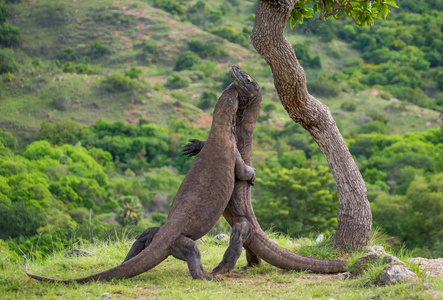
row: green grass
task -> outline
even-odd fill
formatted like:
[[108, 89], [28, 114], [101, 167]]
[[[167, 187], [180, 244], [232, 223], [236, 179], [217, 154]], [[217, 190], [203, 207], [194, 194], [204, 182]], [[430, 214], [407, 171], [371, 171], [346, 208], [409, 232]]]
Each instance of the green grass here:
[[[371, 267], [368, 271], [359, 276], [348, 279], [343, 279], [336, 275], [323, 275], [306, 272], [282, 271], [265, 263], [260, 267], [242, 271], [241, 267], [246, 263], [244, 253], [239, 260], [235, 269], [229, 276], [220, 276], [224, 281], [216, 282], [193, 280], [189, 274], [186, 263], [170, 257], [152, 270], [130, 279], [88, 283], [84, 285], [74, 284], [69, 285], [36, 281], [27, 277], [24, 272], [24, 259], [15, 254], [3, 252], [0, 280], [0, 298], [5, 299], [97, 299], [104, 293], [109, 293], [114, 298], [209, 299], [342, 299], [401, 299], [417, 294], [419, 299], [426, 299], [432, 293], [443, 290], [442, 280], [434, 279], [419, 272], [419, 281], [415, 283], [408, 283], [391, 286], [379, 285], [380, 266]], [[31, 260], [29, 269], [31, 273], [64, 279], [74, 278], [105, 270], [121, 263], [130, 247], [129, 243], [124, 239], [120, 239], [115, 242], [110, 242], [78, 245], [80, 248], [93, 251], [94, 255], [87, 257], [64, 258], [63, 252], [57, 252], [45, 259]], [[202, 243], [197, 244], [200, 249], [204, 268], [209, 271], [217, 265], [227, 247], [227, 243], [218, 244], [213, 242], [211, 236], [205, 236]], [[271, 234], [272, 238], [281, 245], [293, 250], [315, 245], [312, 239], [293, 240], [280, 235]], [[315, 255], [316, 251], [304, 251], [304, 255]], [[326, 239], [325, 246], [329, 243]]]

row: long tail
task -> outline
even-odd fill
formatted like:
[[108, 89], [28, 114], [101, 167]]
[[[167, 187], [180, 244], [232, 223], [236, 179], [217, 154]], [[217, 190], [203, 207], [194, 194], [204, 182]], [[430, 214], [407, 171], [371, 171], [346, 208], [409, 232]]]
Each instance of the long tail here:
[[67, 283], [71, 283], [75, 282], [80, 283], [85, 283], [91, 281], [104, 281], [116, 279], [130, 278], [145, 272], [153, 268], [169, 256], [171, 252], [170, 247], [172, 243], [179, 235], [173, 234], [169, 234], [165, 235], [162, 227], [155, 236], [151, 244], [135, 257], [109, 270], [86, 277], [68, 280], [64, 280], [41, 276], [29, 273], [26, 266], [25, 271], [28, 276], [39, 281], [46, 281]]
[[336, 260], [318, 259], [297, 254], [282, 247], [269, 240], [261, 229], [256, 231], [253, 238], [247, 244], [248, 248], [261, 258], [270, 264], [281, 269], [292, 270], [306, 270], [318, 273], [337, 273], [345, 271], [345, 262]]

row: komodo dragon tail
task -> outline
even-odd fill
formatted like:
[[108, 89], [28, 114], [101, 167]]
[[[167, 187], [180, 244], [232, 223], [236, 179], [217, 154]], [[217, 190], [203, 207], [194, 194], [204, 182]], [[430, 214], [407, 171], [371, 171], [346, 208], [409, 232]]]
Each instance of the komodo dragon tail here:
[[297, 271], [306, 270], [318, 273], [335, 273], [344, 272], [346, 263], [342, 261], [322, 259], [313, 258], [297, 254], [282, 247], [273, 242], [266, 236], [262, 230], [257, 230], [254, 236], [247, 245], [253, 252], [265, 261], [274, 266], [282, 269], [291, 270], [299, 270]]
[[86, 277], [68, 280], [64, 280], [41, 276], [29, 273], [26, 266], [25, 271], [28, 276], [39, 281], [45, 281], [67, 283], [71, 283], [75, 282], [80, 283], [86, 283], [90, 281], [108, 281], [114, 279], [121, 279], [133, 277], [149, 270], [153, 268], [167, 258], [171, 253], [170, 246], [177, 237], [174, 235], [162, 235], [160, 231], [159, 231], [154, 238], [151, 244], [135, 257], [109, 270]]

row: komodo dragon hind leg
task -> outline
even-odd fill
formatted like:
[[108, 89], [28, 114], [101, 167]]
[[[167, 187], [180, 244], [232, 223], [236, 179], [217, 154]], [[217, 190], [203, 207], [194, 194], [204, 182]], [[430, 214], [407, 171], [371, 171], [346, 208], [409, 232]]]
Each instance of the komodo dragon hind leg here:
[[172, 255], [176, 258], [187, 262], [188, 268], [193, 279], [217, 280], [221, 280], [205, 273], [201, 261], [201, 255], [199, 250], [195, 242], [191, 239], [183, 235], [181, 235], [173, 244], [171, 248], [172, 252]]
[[246, 265], [242, 267], [242, 269], [246, 269], [254, 267], [259, 267], [261, 264], [262, 260], [251, 250], [245, 247], [246, 253], [246, 257], [247, 263]]
[[136, 240], [131, 247], [124, 261], [122, 262], [125, 262], [129, 260], [137, 255], [144, 249], [149, 246], [155, 234], [156, 234], [160, 227], [153, 227], [146, 229]]
[[[245, 219], [235, 222], [232, 228], [231, 236], [228, 248], [225, 253], [222, 260], [217, 267], [213, 270], [211, 274], [224, 274], [229, 272], [234, 269], [236, 263], [242, 252], [243, 245], [251, 236], [253, 232], [253, 227], [251, 223]], [[253, 265], [255, 263], [260, 264], [260, 259], [256, 255], [252, 253], [251, 262], [248, 261], [248, 266], [249, 264]]]

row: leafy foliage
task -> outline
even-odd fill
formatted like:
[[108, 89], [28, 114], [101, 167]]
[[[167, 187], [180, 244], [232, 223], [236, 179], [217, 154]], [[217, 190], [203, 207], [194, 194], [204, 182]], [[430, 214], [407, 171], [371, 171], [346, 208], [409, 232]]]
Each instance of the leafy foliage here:
[[14, 55], [14, 51], [11, 49], [4, 48], [6, 49], [0, 49], [0, 74], [7, 73], [13, 73], [18, 69], [19, 65], [16, 61]]
[[365, 24], [369, 26], [374, 25], [374, 19], [386, 18], [390, 11], [388, 6], [398, 8], [397, 4], [392, 0], [359, 1], [327, 0], [304, 0], [296, 2], [289, 21], [292, 29], [297, 24], [295, 23], [303, 24], [303, 18], [312, 18], [314, 14], [318, 12], [320, 16], [315, 20], [323, 21], [331, 18], [340, 19], [344, 14], [348, 18], [352, 19], [358, 26], [363, 27]]

